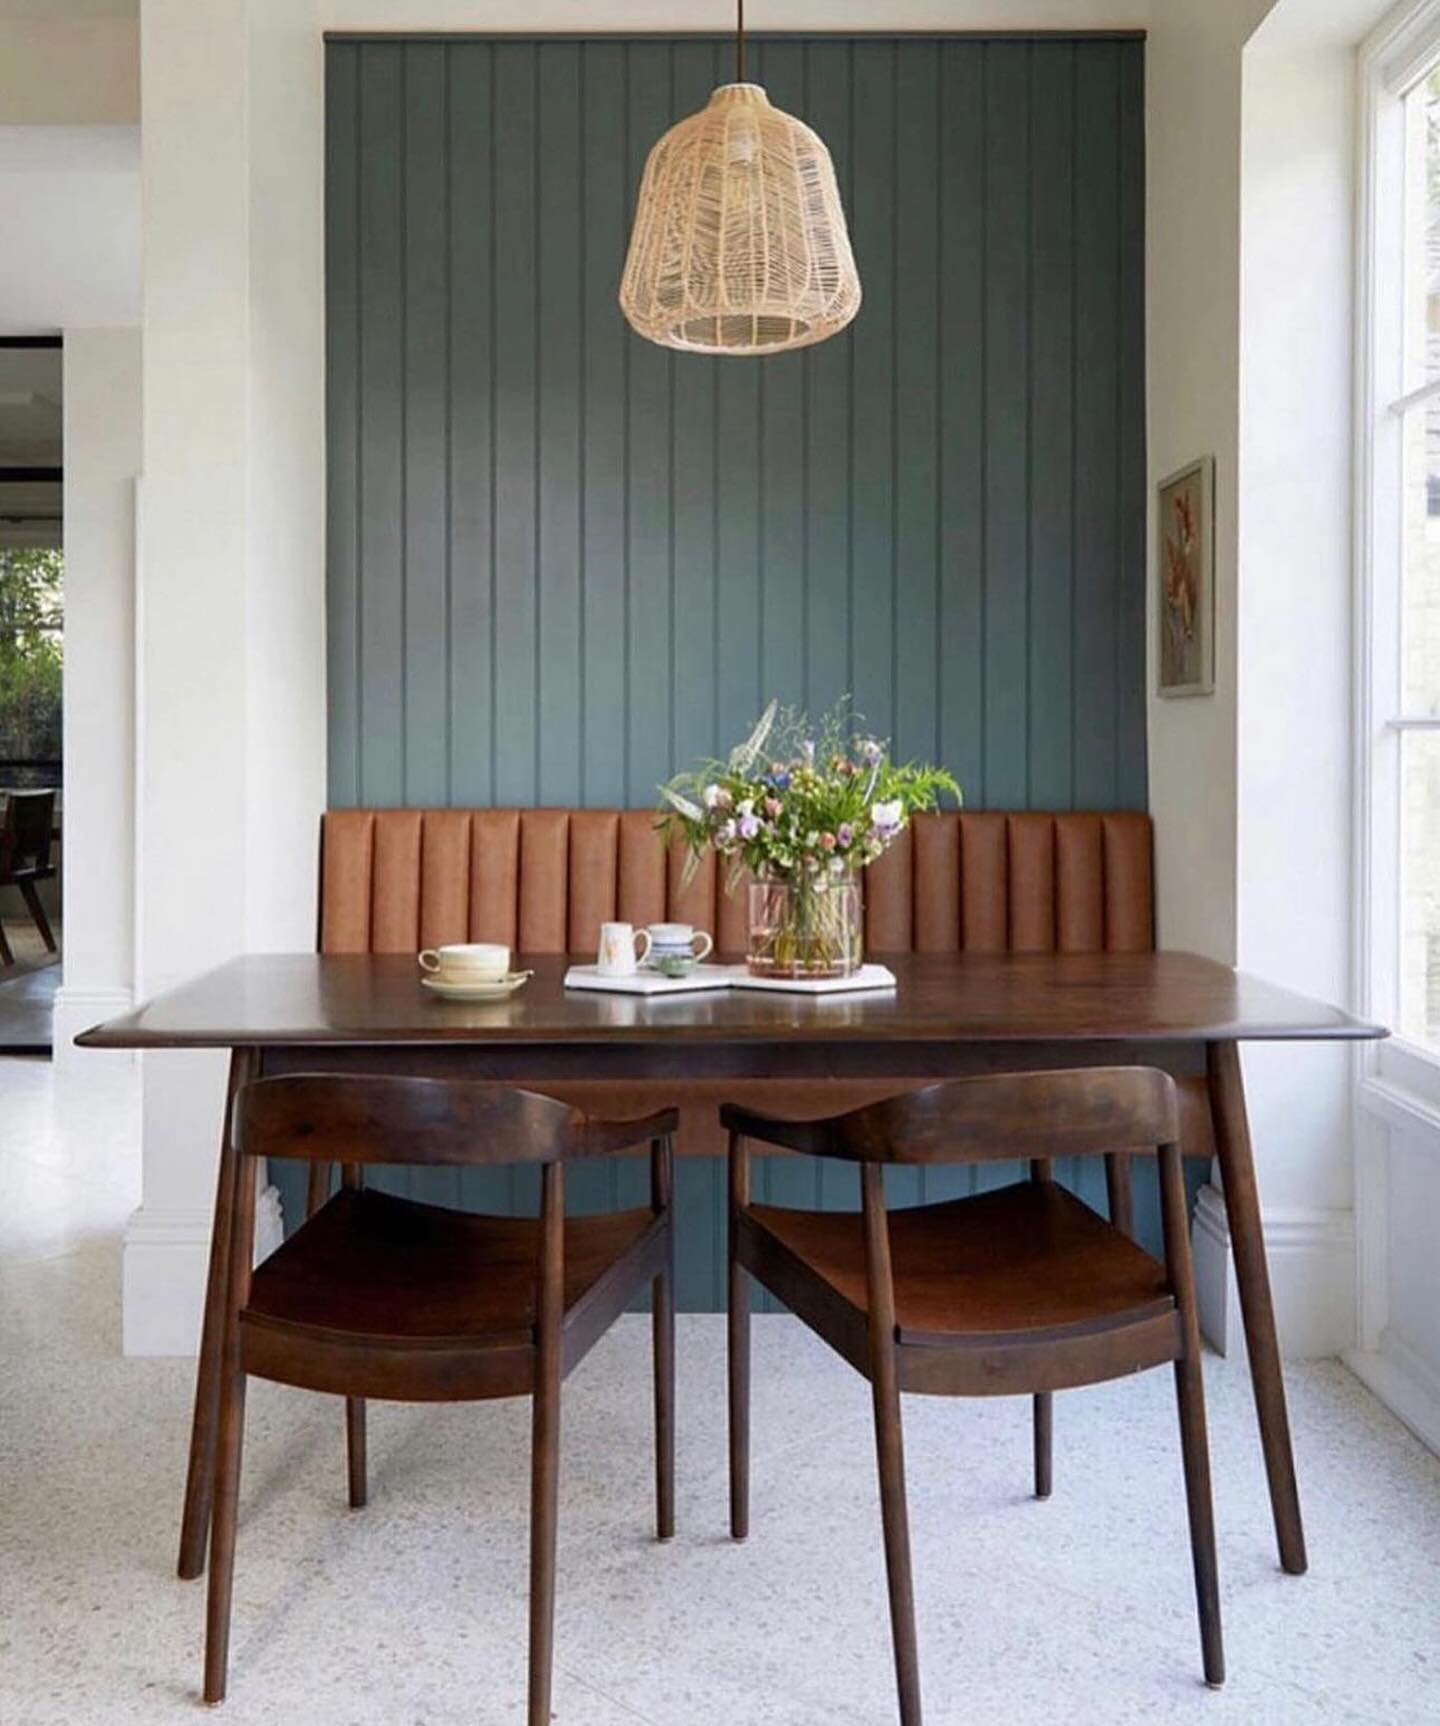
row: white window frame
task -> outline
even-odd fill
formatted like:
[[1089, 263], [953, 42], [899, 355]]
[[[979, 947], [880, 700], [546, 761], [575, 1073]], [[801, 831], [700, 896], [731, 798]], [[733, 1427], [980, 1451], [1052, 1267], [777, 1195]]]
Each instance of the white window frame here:
[[[1440, 729], [1440, 719], [1401, 718], [1400, 610], [1403, 549], [1403, 409], [1440, 393], [1440, 382], [1406, 394], [1403, 387], [1403, 284], [1404, 198], [1394, 195], [1404, 176], [1404, 94], [1440, 62], [1440, 0], [1419, 0], [1390, 13], [1361, 47], [1359, 58], [1359, 163], [1356, 219], [1355, 756], [1357, 790], [1354, 870], [1357, 892], [1354, 967], [1358, 1011], [1393, 1028], [1398, 1022], [1400, 1002], [1400, 763], [1402, 736], [1409, 730]], [[1440, 1126], [1440, 1052], [1395, 1035], [1362, 1055], [1361, 1098], [1392, 1118], [1397, 1108]]]

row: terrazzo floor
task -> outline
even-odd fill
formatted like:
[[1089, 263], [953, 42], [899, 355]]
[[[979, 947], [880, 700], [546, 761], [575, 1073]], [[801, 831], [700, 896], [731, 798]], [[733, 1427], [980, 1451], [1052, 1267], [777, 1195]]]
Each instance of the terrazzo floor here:
[[[1168, 1373], [1058, 1398], [1055, 1498], [1028, 1500], [1028, 1405], [906, 1399], [905, 1416], [927, 1726], [1078, 1724], [1440, 1722], [1440, 1465], [1338, 1364], [1302, 1365], [1288, 1374], [1313, 1566], [1303, 1580], [1277, 1572], [1247, 1380], [1235, 1362], [1207, 1360], [1230, 1683], [1219, 1693], [1201, 1685]], [[555, 1721], [586, 1726], [888, 1726], [895, 1718], [866, 1386], [786, 1317], [757, 1318], [753, 1538], [740, 1548], [725, 1539], [723, 1320], [681, 1318], [678, 1539], [663, 1548], [651, 1542], [648, 1326], [627, 1319], [568, 1382], [565, 1403]], [[120, 1229], [136, 1197], [133, 1100], [123, 1067], [57, 1093], [47, 1064], [0, 1061], [0, 1711], [4, 1726], [187, 1721], [197, 1716], [204, 1587], [175, 1581], [172, 1568], [192, 1364], [119, 1358]], [[339, 1403], [258, 1383], [252, 1387], [237, 1573], [230, 1699], [221, 1717], [236, 1726], [516, 1726], [524, 1720], [527, 1404], [373, 1408], [370, 1507], [347, 1511]]]

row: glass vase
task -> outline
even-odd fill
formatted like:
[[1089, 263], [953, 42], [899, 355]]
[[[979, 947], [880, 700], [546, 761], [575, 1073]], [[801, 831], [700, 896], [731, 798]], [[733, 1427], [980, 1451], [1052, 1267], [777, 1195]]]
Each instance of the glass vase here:
[[747, 958], [750, 973], [757, 976], [814, 979], [851, 976], [861, 966], [863, 946], [863, 902], [859, 875], [827, 876], [813, 878], [755, 880], [749, 886], [749, 938]]

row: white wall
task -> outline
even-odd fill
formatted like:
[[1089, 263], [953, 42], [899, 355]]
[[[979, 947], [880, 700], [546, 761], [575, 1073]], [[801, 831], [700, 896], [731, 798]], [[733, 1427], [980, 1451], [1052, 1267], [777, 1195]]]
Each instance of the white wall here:
[[[301, 6], [270, 0], [145, 0], [142, 15], [145, 348], [139, 776], [138, 989], [150, 995], [246, 950], [300, 949], [313, 944], [316, 834], [324, 798], [322, 93], [320, 32]], [[223, 1057], [179, 1054], [146, 1057], [143, 1086], [143, 1201], [126, 1237], [125, 1346], [130, 1353], [188, 1352], [197, 1337], [225, 1071]]]
[[140, 143], [138, 126], [0, 125], [0, 210], [3, 214], [3, 240], [0, 244], [0, 331], [7, 333], [51, 333], [64, 327], [135, 326], [140, 323]]
[[[1191, 947], [1331, 1001], [1350, 1003], [1350, 470], [1354, 46], [1382, 7], [1370, 0], [1171, 0], [1153, 10], [1149, 49], [1148, 334], [1151, 482], [1204, 452], [1216, 455], [1216, 695], [1207, 699], [1150, 702], [1150, 790], [1156, 825], [1159, 933], [1163, 945]], [[1282, 1346], [1289, 1355], [1333, 1354], [1353, 1340], [1354, 1314], [1350, 1068], [1342, 1049], [1247, 1048], [1244, 1064]], [[1214, 1187], [1202, 1193], [1195, 1237], [1207, 1331], [1222, 1348], [1239, 1341], [1222, 1199]]]
[[[1239, 584], [1237, 663], [1237, 958], [1242, 967], [1323, 999], [1351, 1004], [1352, 640], [1352, 542], [1353, 214], [1355, 175], [1355, 54], [1349, 45], [1286, 39], [1283, 11], [1262, 26], [1245, 54], [1242, 220]], [[1249, 1049], [1245, 1061], [1253, 1134], [1262, 1148], [1273, 1267], [1294, 1354], [1333, 1354], [1353, 1343], [1355, 1322], [1352, 1202], [1351, 1056], [1342, 1046]]]
[[64, 982], [56, 1001], [55, 1044], [57, 1063], [86, 1058], [70, 1046], [74, 1034], [99, 1020], [126, 1009], [132, 1000], [133, 942], [134, 485], [141, 465], [141, 346], [139, 329], [67, 329], [64, 347], [64, 523], [66, 610], [64, 693], [65, 814], [64, 879]]

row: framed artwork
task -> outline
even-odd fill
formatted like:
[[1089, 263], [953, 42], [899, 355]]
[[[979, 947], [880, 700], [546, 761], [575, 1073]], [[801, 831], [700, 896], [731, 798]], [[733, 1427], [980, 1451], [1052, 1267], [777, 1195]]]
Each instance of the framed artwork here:
[[1162, 698], [1212, 694], [1214, 686], [1214, 456], [1204, 456], [1160, 481], [1157, 490], [1157, 545], [1158, 693]]

